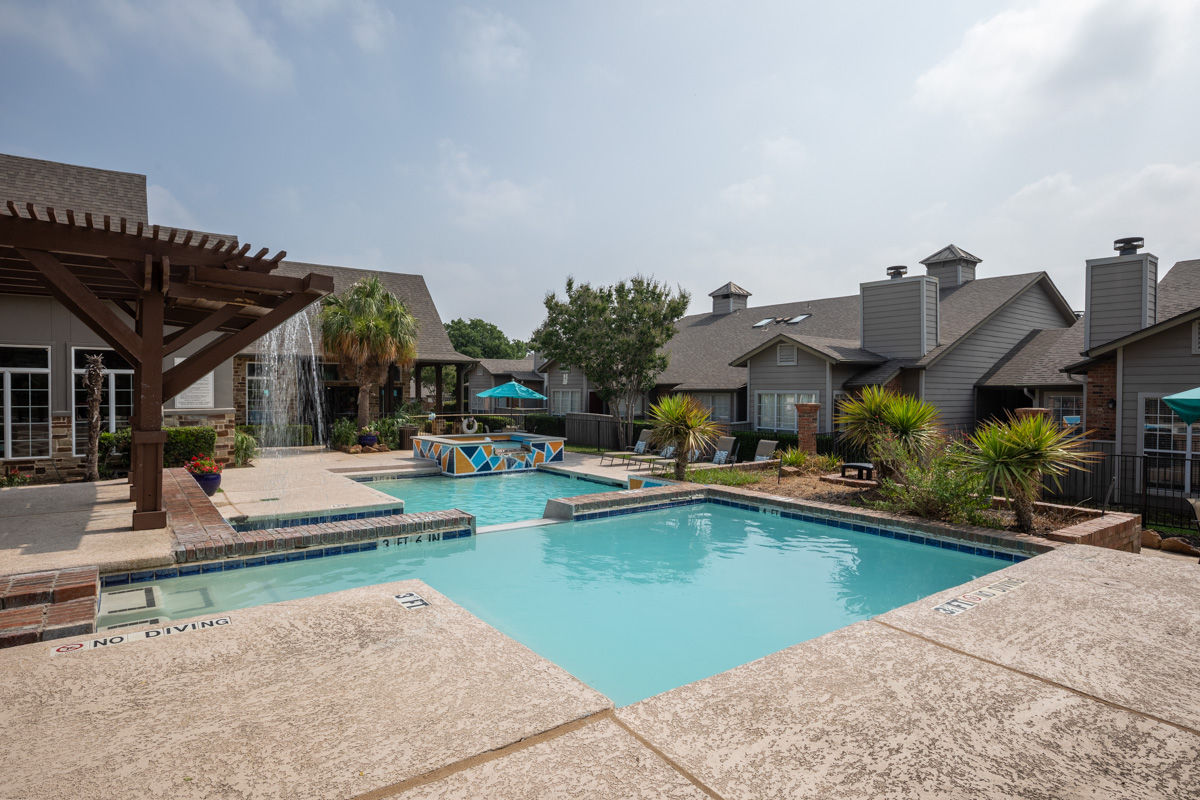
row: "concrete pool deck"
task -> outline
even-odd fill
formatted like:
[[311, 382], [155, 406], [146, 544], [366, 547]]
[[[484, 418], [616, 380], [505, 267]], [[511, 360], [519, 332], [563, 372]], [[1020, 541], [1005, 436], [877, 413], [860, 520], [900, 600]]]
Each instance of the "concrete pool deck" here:
[[[0, 728], [0, 797], [597, 798], [1011, 798], [1195, 798], [1200, 791], [1200, 591], [1200, 567], [1192, 563], [1070, 545], [953, 589], [623, 709], [415, 580], [229, 612], [230, 625], [59, 656], [45, 643], [0, 651]], [[932, 609], [944, 601], [1008, 579], [1022, 581], [952, 616]], [[391, 596], [413, 590], [432, 602], [429, 608], [405, 610]]]

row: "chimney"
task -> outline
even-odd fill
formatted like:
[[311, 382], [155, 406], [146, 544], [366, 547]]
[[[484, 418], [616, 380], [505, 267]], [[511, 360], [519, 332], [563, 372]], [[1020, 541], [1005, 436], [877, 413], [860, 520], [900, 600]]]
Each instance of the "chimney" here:
[[955, 287], [975, 279], [976, 275], [976, 266], [982, 260], [955, 245], [951, 244], [936, 253], [919, 262], [927, 267], [927, 275], [937, 278], [941, 287]]
[[709, 294], [713, 299], [712, 314], [727, 314], [747, 308], [751, 293], [732, 282], [730, 282]]
[[862, 347], [883, 356], [899, 358], [915, 358], [923, 356], [938, 345], [940, 329], [939, 282], [937, 278], [926, 275], [906, 276], [907, 266], [887, 267], [888, 280], [860, 284], [860, 326]]
[[1109, 257], [1086, 260], [1085, 349], [1096, 347], [1152, 325], [1157, 321], [1156, 309], [1158, 257], [1148, 252], [1138, 252], [1145, 246], [1142, 237], [1128, 237], [1115, 240], [1114, 247], [1118, 255]]

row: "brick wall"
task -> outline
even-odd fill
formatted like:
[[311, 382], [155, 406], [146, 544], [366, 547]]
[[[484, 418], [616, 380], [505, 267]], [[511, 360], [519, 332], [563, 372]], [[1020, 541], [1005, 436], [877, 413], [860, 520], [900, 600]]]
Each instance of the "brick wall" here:
[[802, 451], [816, 454], [816, 435], [819, 430], [819, 420], [820, 404], [809, 403], [796, 404], [797, 422], [798, 448]]
[[163, 427], [212, 427], [216, 432], [216, 443], [214, 457], [218, 462], [225, 463], [232, 461], [232, 453], [236, 429], [235, 412], [175, 412], [167, 410], [164, 417]]
[[1086, 426], [1091, 433], [1088, 438], [1100, 440], [1116, 440], [1116, 409], [1108, 407], [1109, 401], [1116, 402], [1116, 364], [1113, 358], [1089, 369], [1085, 395], [1086, 415]]
[[233, 361], [233, 393], [235, 413], [236, 424], [247, 424], [246, 391], [247, 365], [252, 359], [245, 356], [236, 356]]

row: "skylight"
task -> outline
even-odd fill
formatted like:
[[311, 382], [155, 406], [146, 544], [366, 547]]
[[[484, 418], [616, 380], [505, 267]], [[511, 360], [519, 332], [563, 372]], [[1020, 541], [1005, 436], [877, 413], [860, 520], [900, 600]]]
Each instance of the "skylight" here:
[[754, 328], [761, 328], [766, 326], [774, 321], [775, 317], [769, 317], [761, 320], [753, 325]]
[[811, 315], [808, 314], [802, 314], [787, 320], [787, 324], [795, 324], [800, 322], [806, 319]]

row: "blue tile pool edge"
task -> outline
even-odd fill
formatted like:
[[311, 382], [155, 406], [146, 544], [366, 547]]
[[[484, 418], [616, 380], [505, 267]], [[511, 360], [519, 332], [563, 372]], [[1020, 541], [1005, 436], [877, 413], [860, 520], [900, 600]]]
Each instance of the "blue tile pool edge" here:
[[[293, 561], [314, 559], [353, 553], [379, 550], [379, 539], [362, 542], [288, 550], [274, 553], [185, 564], [175, 567], [168, 567], [102, 575], [100, 579], [102, 589], [150, 581], [217, 572], [230, 571]], [[413, 538], [415, 543], [421, 542], [424, 536], [426, 541], [448, 541], [473, 536], [474, 532], [469, 528], [443, 531], [425, 531], [382, 537], [380, 539]]]
[[256, 517], [237, 522], [226, 520], [234, 530], [241, 533], [280, 528], [284, 528], [379, 517], [403, 514], [403, 501], [388, 507], [338, 513], [325, 513], [317, 515], [282, 517]]
[[943, 549], [948, 549], [991, 558], [1011, 563], [1020, 563], [1034, 556], [973, 544], [968, 542], [909, 532], [799, 512], [712, 497], [704, 498], [689, 498], [655, 503], [612, 508], [599, 511], [576, 514], [571, 518], [575, 521], [585, 521], [659, 510], [676, 507], [709, 503], [741, 510], [766, 514], [808, 523], [825, 525], [831, 527]]

